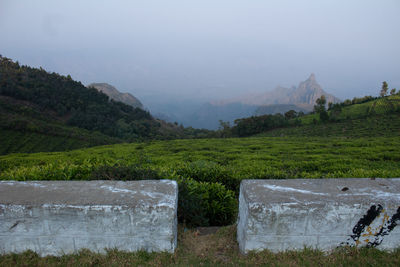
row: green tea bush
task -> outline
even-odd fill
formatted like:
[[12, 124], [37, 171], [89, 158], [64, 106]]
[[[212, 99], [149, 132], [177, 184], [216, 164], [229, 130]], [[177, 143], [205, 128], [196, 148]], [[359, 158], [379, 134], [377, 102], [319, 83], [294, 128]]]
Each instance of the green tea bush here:
[[234, 192], [228, 189], [223, 185], [219, 183], [199, 182], [189, 178], [178, 178], [179, 190], [178, 213], [178, 220], [188, 226], [210, 226], [227, 225], [233, 223], [236, 217], [237, 211], [237, 201]]
[[125, 181], [138, 180], [157, 180], [162, 178], [158, 172], [149, 168], [144, 168], [138, 165], [125, 166], [121, 166], [115, 165], [111, 166], [103, 165], [105, 166], [100, 166], [93, 170], [89, 179], [92, 180], [121, 180]]
[[207, 213], [206, 208], [202, 203], [202, 196], [194, 191], [192, 186], [190, 186], [187, 181], [180, 180], [178, 184], [179, 191], [178, 198], [178, 221], [190, 227], [201, 226], [208, 226], [210, 221], [207, 217]]
[[215, 162], [203, 160], [197, 160], [197, 161], [186, 163], [182, 166], [176, 169], [176, 173], [184, 177], [188, 177], [192, 178], [197, 181], [204, 182], [211, 182], [213, 183], [218, 182], [224, 185], [229, 189], [235, 192], [238, 192], [240, 184], [240, 180], [235, 178], [230, 170], [223, 166], [222, 166]]
[[87, 180], [90, 175], [92, 171], [92, 166], [74, 164], [70, 164], [63, 162], [56, 162], [54, 163], [49, 163], [42, 165], [37, 165], [28, 167], [22, 166], [18, 168], [9, 169], [1, 173], [0, 179], [5, 180], [66, 180]]

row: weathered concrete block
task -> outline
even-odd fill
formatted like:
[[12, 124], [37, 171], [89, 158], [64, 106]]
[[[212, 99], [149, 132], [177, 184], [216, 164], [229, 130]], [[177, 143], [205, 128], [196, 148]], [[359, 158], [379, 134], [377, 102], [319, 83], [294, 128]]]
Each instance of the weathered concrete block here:
[[316, 248], [327, 252], [341, 245], [377, 247], [383, 249], [392, 249], [400, 247], [400, 227], [396, 227], [400, 222], [400, 179], [346, 179], [301, 179], [279, 180], [246, 180], [241, 182], [239, 201], [239, 215], [237, 229], [238, 242], [241, 252], [246, 253], [252, 250], [259, 250], [268, 249], [274, 252], [302, 249], [306, 247]]
[[26, 182], [0, 181], [0, 253], [21, 252], [30, 249], [41, 255], [60, 255], [64, 253], [72, 253], [84, 248], [99, 252], [115, 248], [126, 251], [135, 251], [139, 250], [172, 252], [176, 249], [177, 235], [177, 211], [178, 189], [175, 181], [163, 180], [159, 181], [38, 181]]

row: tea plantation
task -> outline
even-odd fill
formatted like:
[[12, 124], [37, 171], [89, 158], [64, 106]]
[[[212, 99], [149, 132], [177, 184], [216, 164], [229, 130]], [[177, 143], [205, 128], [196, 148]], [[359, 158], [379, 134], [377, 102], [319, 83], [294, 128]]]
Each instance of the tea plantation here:
[[0, 180], [73, 180], [106, 179], [130, 180], [143, 179], [173, 179], [178, 181], [180, 189], [179, 207], [178, 214], [180, 221], [190, 226], [227, 225], [235, 222], [237, 209], [237, 198], [240, 181], [244, 179], [328, 178], [339, 177], [400, 177], [400, 139], [397, 135], [390, 137], [366, 137], [356, 138], [334, 137], [327, 138], [319, 137], [269, 137], [156, 141], [128, 144], [120, 144], [63, 152], [24, 154], [13, 154], [0, 157]]

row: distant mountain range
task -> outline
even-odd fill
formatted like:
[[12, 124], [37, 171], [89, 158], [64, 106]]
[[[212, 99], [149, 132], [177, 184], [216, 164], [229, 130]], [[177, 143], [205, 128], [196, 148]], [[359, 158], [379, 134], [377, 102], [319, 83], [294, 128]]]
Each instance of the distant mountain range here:
[[135, 97], [129, 93], [122, 93], [119, 91], [113, 86], [109, 84], [105, 83], [92, 83], [88, 85], [88, 87], [92, 87], [105, 94], [111, 99], [124, 103], [131, 106], [135, 108], [139, 108], [143, 109], [143, 106], [141, 102]]
[[320, 85], [316, 82], [315, 74], [311, 74], [308, 79], [300, 83], [298, 87], [287, 88], [279, 86], [273, 90], [268, 92], [257, 94], [244, 95], [240, 97], [228, 100], [225, 100], [217, 102], [213, 102], [212, 104], [217, 105], [224, 105], [232, 103], [239, 103], [247, 105], [259, 106], [276, 105], [287, 105], [289, 104], [297, 106], [307, 110], [311, 111], [317, 99], [324, 95], [325, 95], [328, 104], [329, 102], [336, 103], [341, 101], [334, 96], [324, 91]]
[[[239, 97], [200, 104], [173, 101], [158, 103], [152, 111], [154, 116], [159, 119], [171, 122], [177, 122], [186, 126], [190, 126], [195, 128], [218, 129], [221, 121], [227, 121], [233, 124], [236, 119], [254, 116], [259, 116], [267, 114], [285, 113], [290, 110], [306, 113], [312, 111], [317, 99], [324, 95], [328, 102], [337, 103], [341, 100], [325, 91], [321, 87], [317, 82], [315, 75], [311, 74], [307, 80], [300, 82], [298, 86], [287, 88], [279, 86], [273, 90], [257, 94], [247, 94]], [[122, 102], [131, 106], [143, 109], [143, 104], [135, 97], [129, 93], [121, 93], [112, 85], [105, 83], [92, 83], [87, 86], [92, 87], [105, 94], [111, 99]]]
[[317, 99], [324, 95], [328, 102], [337, 103], [341, 100], [321, 89], [323, 88], [317, 82], [314, 74], [311, 74], [308, 79], [302, 82], [296, 87], [287, 88], [278, 86], [274, 90], [258, 94], [248, 94], [235, 98], [207, 103], [202, 106], [197, 110], [187, 115], [183, 120], [185, 125], [197, 128], [217, 129], [219, 125], [219, 120], [233, 122], [235, 119], [252, 116], [257, 116], [267, 114], [284, 113], [290, 110], [301, 111], [306, 113], [312, 111]]

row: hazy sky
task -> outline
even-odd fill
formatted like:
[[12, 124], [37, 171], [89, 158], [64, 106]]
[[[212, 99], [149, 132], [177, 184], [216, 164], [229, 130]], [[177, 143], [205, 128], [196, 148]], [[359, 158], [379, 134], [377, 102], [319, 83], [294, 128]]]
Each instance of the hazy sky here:
[[343, 99], [370, 94], [377, 95], [383, 79], [388, 81], [390, 87], [400, 88], [400, 0], [306, 0], [242, 0], [141, 0], [124, 1], [78, 0], [0, 0], [0, 53], [23, 64], [40, 67], [65, 75], [69, 75], [85, 84], [93, 82], [106, 82], [143, 99], [156, 94], [166, 98], [173, 96], [200, 98], [224, 98], [251, 92], [269, 91], [278, 85], [287, 86], [296, 85], [314, 72], [323, 88]]

